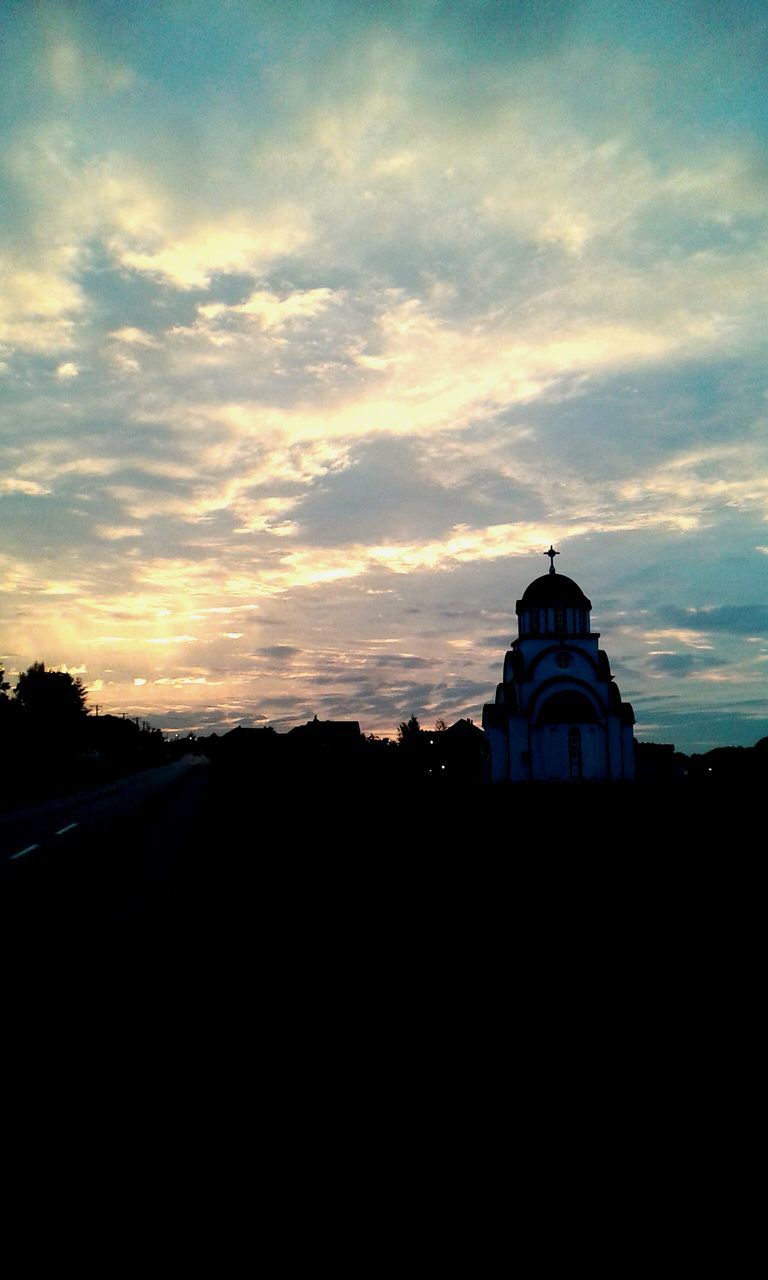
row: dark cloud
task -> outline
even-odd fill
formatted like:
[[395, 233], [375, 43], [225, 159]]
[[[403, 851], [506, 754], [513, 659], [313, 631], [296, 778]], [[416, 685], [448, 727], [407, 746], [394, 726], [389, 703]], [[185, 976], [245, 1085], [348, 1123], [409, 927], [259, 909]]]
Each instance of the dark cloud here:
[[338, 672], [316, 673], [312, 675], [312, 682], [314, 686], [321, 687], [339, 685], [353, 686], [361, 691], [372, 689], [371, 677], [367, 676], [364, 671], [358, 670], [347, 672]]
[[632, 690], [628, 689], [624, 691], [626, 697], [637, 704], [658, 704], [679, 701], [680, 694], [646, 694], [639, 690]]
[[290, 712], [294, 711], [298, 714], [301, 707], [301, 715], [312, 717], [311, 702], [306, 696], [290, 695], [276, 695], [270, 695], [264, 702], [270, 709], [274, 708], [282, 712]]
[[513, 511], [516, 519], [533, 519], [542, 509], [540, 498], [530, 489], [496, 473], [469, 468], [470, 474], [453, 484], [436, 480], [433, 465], [419, 441], [385, 437], [362, 443], [351, 452], [351, 465], [318, 481], [294, 513], [306, 538], [319, 546], [348, 543], [405, 542], [438, 538], [457, 524], [473, 527], [505, 522]]
[[694, 654], [686, 653], [652, 654], [648, 660], [648, 665], [651, 669], [663, 674], [681, 677], [685, 677], [700, 669], [724, 665], [722, 659], [699, 653]]
[[688, 675], [700, 665], [692, 654], [659, 654], [651, 657], [648, 662], [648, 666], [653, 670], [664, 674], [684, 677]]
[[768, 605], [755, 603], [741, 606], [722, 606], [694, 609], [682, 609], [674, 607], [659, 610], [659, 615], [663, 620], [676, 626], [702, 631], [720, 631], [741, 635], [768, 635]]
[[454, 703], [459, 700], [464, 701], [472, 699], [481, 699], [486, 702], [493, 691], [486, 682], [466, 681], [460, 681], [441, 686], [444, 698], [450, 703]]
[[366, 660], [366, 665], [385, 668], [394, 667], [408, 669], [430, 668], [434, 666], [434, 660], [411, 655], [393, 654], [370, 655]]

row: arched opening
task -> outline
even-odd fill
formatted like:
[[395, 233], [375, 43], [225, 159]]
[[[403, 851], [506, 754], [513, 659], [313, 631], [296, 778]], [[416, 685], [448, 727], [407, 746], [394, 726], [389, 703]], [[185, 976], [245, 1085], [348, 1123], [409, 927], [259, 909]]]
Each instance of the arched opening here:
[[540, 723], [553, 724], [561, 724], [572, 722], [583, 724], [594, 724], [599, 722], [594, 706], [584, 694], [574, 690], [565, 690], [550, 697], [544, 702], [537, 718]]

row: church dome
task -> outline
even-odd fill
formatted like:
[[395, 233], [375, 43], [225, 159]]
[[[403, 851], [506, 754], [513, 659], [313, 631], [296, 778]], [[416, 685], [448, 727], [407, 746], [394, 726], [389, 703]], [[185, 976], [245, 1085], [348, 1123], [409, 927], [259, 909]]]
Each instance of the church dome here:
[[554, 572], [550, 572], [536, 579], [527, 587], [519, 604], [524, 609], [532, 607], [548, 607], [561, 606], [591, 610], [591, 601], [586, 597], [577, 583], [567, 576]]

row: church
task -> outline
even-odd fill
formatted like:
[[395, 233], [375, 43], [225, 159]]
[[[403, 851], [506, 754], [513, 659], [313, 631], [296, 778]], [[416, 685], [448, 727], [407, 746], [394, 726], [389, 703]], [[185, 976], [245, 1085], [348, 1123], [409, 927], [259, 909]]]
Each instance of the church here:
[[502, 682], [497, 686], [495, 702], [483, 708], [483, 727], [490, 747], [491, 781], [613, 781], [633, 779], [635, 775], [632, 705], [622, 702], [606, 653], [598, 647], [599, 634], [590, 630], [591, 603], [574, 580], [555, 571], [553, 558], [560, 553], [549, 547], [550, 571], [532, 581], [516, 604], [518, 635], [505, 655]]

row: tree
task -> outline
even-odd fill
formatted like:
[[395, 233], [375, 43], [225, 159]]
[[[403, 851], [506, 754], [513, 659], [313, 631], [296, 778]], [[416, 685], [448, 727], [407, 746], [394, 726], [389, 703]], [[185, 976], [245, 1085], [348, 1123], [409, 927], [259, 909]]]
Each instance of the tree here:
[[11, 685], [5, 678], [4, 668], [0, 665], [0, 722], [6, 747], [9, 747], [11, 738], [10, 729], [15, 724], [18, 713], [18, 709], [14, 707], [13, 700], [7, 695]]
[[13, 697], [26, 714], [41, 725], [62, 730], [78, 727], [88, 713], [86, 705], [86, 691], [79, 678], [64, 672], [46, 670], [44, 662], [36, 662], [19, 675]]
[[413, 713], [407, 722], [401, 722], [398, 728], [398, 739], [401, 746], [413, 746], [419, 743], [420, 739], [421, 729], [417, 717]]

